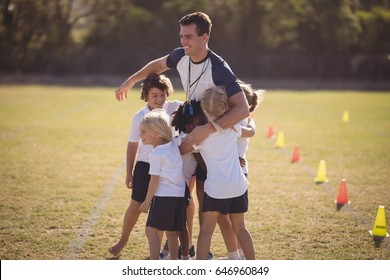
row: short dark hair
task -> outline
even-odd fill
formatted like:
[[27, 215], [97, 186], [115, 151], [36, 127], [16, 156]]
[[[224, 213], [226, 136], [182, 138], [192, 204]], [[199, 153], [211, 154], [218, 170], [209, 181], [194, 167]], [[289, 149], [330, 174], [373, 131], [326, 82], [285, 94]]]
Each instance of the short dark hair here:
[[212, 24], [211, 20], [208, 15], [202, 12], [195, 12], [186, 15], [180, 19], [179, 23], [183, 26], [187, 25], [194, 24], [196, 25], [196, 29], [198, 36], [202, 36], [205, 33], [210, 36]]

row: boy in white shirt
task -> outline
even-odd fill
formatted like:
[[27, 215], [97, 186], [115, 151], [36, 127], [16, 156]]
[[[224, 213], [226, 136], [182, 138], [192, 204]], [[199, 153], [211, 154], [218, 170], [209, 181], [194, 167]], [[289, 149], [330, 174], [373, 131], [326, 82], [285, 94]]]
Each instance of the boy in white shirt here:
[[140, 137], [139, 127], [144, 116], [152, 110], [158, 108], [163, 108], [170, 116], [184, 102], [178, 101], [168, 101], [165, 99], [173, 93], [173, 87], [169, 78], [163, 75], [151, 74], [143, 82], [141, 88], [141, 99], [147, 102], [146, 106], [135, 114], [132, 119], [132, 123], [128, 140], [126, 159], [126, 179], [125, 184], [127, 188], [132, 190], [131, 200], [125, 214], [123, 222], [121, 237], [119, 241], [113, 246], [108, 249], [113, 256], [118, 256], [127, 243], [132, 230], [137, 222], [140, 214], [139, 208], [146, 196], [147, 191], [150, 178], [149, 171], [149, 154], [152, 150], [153, 146], [143, 144]]

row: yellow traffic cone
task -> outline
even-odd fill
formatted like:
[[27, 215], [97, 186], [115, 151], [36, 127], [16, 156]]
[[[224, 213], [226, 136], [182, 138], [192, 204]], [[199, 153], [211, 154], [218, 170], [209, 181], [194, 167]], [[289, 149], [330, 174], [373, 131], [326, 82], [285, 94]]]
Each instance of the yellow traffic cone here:
[[318, 170], [317, 173], [317, 177], [313, 180], [317, 183], [322, 183], [329, 182], [326, 175], [326, 165], [325, 160], [321, 160], [319, 164]]
[[386, 231], [386, 225], [385, 210], [384, 206], [379, 206], [376, 217], [373, 229], [372, 231], [369, 231], [372, 236], [377, 237], [389, 237], [389, 235]]
[[343, 115], [342, 119], [344, 123], [348, 123], [349, 121], [349, 113], [346, 109], [343, 113]]
[[275, 145], [276, 148], [283, 148], [284, 146], [284, 133], [282, 132], [278, 132]]

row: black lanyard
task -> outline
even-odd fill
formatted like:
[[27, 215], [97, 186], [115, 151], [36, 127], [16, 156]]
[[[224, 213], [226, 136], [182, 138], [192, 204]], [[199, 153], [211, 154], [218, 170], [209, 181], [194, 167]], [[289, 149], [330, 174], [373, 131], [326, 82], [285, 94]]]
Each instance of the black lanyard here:
[[[201, 72], [197, 79], [192, 83], [191, 82], [191, 58], [189, 58], [188, 71], [187, 91], [186, 93], [188, 97], [187, 100], [190, 100], [198, 85], [202, 76], [205, 72], [207, 70], [208, 62], [209, 64], [209, 60], [207, 57], [207, 59], [203, 64]], [[195, 86], [190, 95], [191, 88], [195, 83]]]

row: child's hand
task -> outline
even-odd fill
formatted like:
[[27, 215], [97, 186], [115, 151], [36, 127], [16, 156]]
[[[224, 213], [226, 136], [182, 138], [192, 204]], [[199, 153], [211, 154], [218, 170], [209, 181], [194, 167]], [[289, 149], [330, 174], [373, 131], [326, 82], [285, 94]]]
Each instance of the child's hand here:
[[133, 188], [132, 184], [133, 180], [133, 178], [132, 174], [127, 174], [125, 182], [126, 186], [128, 189], [132, 189]]
[[241, 167], [245, 167], [246, 165], [246, 160], [243, 158], [239, 157], [240, 165]]
[[140, 212], [147, 213], [150, 206], [150, 202], [146, 201], [144, 201], [139, 208]]

